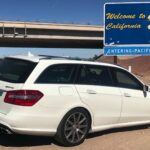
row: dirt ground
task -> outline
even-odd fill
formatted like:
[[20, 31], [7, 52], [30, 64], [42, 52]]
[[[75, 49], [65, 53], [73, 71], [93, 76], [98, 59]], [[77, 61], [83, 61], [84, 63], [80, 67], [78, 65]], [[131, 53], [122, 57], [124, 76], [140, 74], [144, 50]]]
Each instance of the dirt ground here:
[[47, 137], [41, 137], [21, 136], [0, 135], [0, 150], [50, 150], [67, 150], [65, 149], [72, 150], [150, 150], [150, 130], [147, 126], [143, 126], [141, 127], [136, 127], [119, 129], [115, 129], [101, 132], [89, 135], [88, 137], [83, 144], [80, 145], [75, 147], [63, 147], [59, 146], [51, 139]]

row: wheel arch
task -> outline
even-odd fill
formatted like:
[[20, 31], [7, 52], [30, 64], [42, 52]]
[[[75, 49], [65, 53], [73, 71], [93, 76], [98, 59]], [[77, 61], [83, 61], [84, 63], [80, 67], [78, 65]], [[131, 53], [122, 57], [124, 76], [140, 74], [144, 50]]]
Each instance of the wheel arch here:
[[69, 110], [64, 113], [63, 114], [57, 128], [58, 130], [58, 128], [61, 123], [63, 119], [66, 115], [68, 113], [73, 110], [77, 109], [81, 109], [85, 110], [88, 114], [90, 119], [90, 131], [92, 129], [93, 119], [93, 115], [91, 111], [87, 108], [83, 106], [76, 106], [69, 109]]

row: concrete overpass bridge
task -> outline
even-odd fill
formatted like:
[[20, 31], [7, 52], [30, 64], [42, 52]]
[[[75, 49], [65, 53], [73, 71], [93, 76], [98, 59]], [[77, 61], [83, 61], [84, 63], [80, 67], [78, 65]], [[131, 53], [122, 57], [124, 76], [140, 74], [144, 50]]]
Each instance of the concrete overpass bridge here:
[[103, 27], [101, 26], [85, 25], [65, 24], [40, 23], [28, 22], [11, 22], [7, 21], [3, 22], [0, 21], [0, 47], [33, 47], [54, 48], [102, 48], [103, 46]]

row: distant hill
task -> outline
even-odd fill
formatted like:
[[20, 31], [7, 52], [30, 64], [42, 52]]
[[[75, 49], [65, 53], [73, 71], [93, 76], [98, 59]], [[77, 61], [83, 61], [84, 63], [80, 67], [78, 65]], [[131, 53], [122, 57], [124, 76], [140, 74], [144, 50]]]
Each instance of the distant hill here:
[[[128, 68], [128, 66], [132, 66], [132, 72], [135, 74], [145, 82], [150, 84], [150, 56], [140, 56], [138, 57], [118, 57], [118, 64], [126, 68], [127, 70]], [[113, 62], [113, 57], [108, 57], [103, 56], [98, 60], [102, 61], [107, 62]]]

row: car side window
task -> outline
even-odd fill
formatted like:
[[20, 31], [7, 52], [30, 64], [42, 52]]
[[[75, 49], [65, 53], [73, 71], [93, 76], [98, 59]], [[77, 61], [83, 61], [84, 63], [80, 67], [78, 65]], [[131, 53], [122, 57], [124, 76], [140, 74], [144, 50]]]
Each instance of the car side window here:
[[74, 77], [75, 73], [76, 65], [72, 64], [60, 64], [58, 65], [53, 65], [44, 70], [43, 72], [36, 81], [36, 83], [46, 83], [44, 84], [53, 83], [62, 84], [64, 83], [69, 84], [74, 82]]
[[124, 88], [135, 89], [142, 90], [143, 88], [142, 83], [136, 79], [133, 75], [124, 70], [113, 68], [115, 69], [112, 69], [116, 83], [117, 86], [120, 87]]
[[97, 65], [85, 65], [81, 66], [81, 67], [79, 71], [77, 82], [79, 84], [94, 85], [101, 85], [112, 86], [112, 80], [111, 78], [108, 70], [107, 67], [105, 67]]

